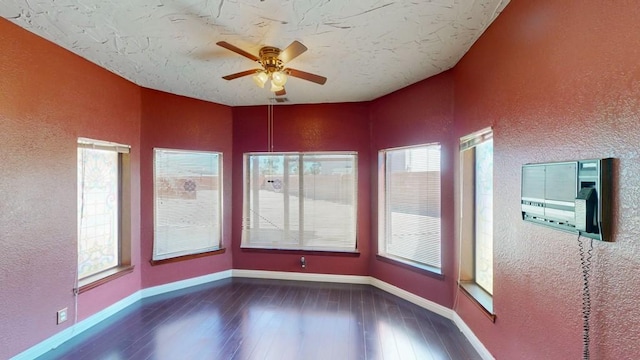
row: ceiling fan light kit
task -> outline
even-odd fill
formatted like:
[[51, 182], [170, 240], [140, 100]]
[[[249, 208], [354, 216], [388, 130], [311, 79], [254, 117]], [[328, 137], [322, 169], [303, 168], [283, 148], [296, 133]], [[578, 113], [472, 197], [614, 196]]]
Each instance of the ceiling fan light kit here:
[[277, 86], [282, 87], [286, 84], [287, 80], [287, 79], [286, 75], [282, 72], [280, 71], [276, 71], [271, 74], [271, 78], [272, 84]]
[[284, 88], [285, 87], [281, 86], [276, 85], [272, 80], [270, 91], [275, 92], [280, 92], [284, 90]]
[[223, 79], [230, 80], [249, 75], [253, 75], [253, 80], [258, 87], [263, 88], [268, 80], [271, 82], [270, 91], [274, 92], [276, 96], [286, 95], [286, 91], [284, 87], [287, 81], [289, 76], [300, 78], [321, 85], [327, 82], [325, 77], [290, 68], [285, 68], [284, 64], [292, 60], [306, 51], [308, 49], [302, 43], [295, 41], [282, 51], [276, 47], [268, 46], [262, 47], [259, 52], [259, 57], [254, 55], [224, 41], [219, 41], [218, 45], [245, 57], [257, 62], [263, 68], [249, 70], [224, 76]]
[[253, 79], [257, 86], [261, 88], [265, 88], [264, 87], [269, 78], [266, 72], [262, 71], [253, 76]]

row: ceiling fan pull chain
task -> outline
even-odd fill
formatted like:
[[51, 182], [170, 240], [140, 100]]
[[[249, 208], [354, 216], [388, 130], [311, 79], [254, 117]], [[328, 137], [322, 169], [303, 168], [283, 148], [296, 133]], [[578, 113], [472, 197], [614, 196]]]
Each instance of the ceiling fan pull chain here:
[[268, 110], [268, 125], [267, 138], [268, 136], [267, 143], [267, 151], [269, 152], [273, 152], [273, 104], [269, 103], [267, 108]]

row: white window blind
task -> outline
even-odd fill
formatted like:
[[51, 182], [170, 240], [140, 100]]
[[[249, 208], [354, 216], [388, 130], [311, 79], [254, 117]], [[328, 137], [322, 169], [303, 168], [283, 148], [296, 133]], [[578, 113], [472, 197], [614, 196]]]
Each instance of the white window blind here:
[[153, 260], [160, 260], [175, 257], [200, 253], [219, 249], [221, 242], [221, 191], [222, 187], [221, 174], [221, 153], [162, 149], [154, 149], [154, 235]]
[[298, 249], [326, 251], [354, 251], [356, 247], [356, 207], [357, 161], [355, 153], [254, 153], [245, 155], [243, 223], [242, 232], [242, 248]]
[[427, 145], [385, 150], [380, 152], [379, 160], [381, 164], [381, 185], [379, 189], [379, 254], [388, 257], [411, 264], [425, 265], [436, 272], [440, 272], [441, 264], [440, 165], [440, 145], [435, 143]]

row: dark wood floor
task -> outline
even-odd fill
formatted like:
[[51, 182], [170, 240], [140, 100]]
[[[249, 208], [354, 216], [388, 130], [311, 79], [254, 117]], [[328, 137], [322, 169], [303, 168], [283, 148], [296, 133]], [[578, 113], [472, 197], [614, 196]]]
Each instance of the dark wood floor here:
[[335, 284], [234, 278], [144, 299], [44, 355], [39, 359], [234, 359], [321, 360], [380, 359], [418, 360], [439, 359], [480, 359], [479, 355], [451, 321], [369, 285]]

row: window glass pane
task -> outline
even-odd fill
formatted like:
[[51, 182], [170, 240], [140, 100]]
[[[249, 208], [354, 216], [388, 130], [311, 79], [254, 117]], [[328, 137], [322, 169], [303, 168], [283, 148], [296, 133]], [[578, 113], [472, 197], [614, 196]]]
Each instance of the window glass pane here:
[[385, 194], [380, 194], [385, 200], [385, 207], [382, 221], [385, 227], [382, 238], [383, 245], [381, 251], [385, 255], [404, 259], [433, 267], [439, 269], [441, 265], [441, 229], [440, 206], [440, 145], [423, 146], [385, 151]]
[[333, 248], [351, 247], [356, 236], [355, 231], [356, 216], [355, 205], [355, 175], [354, 170], [355, 166], [354, 157], [350, 155], [316, 155], [304, 155], [303, 167], [304, 187], [304, 246]]
[[476, 162], [475, 171], [475, 220], [476, 225], [475, 280], [478, 285], [482, 286], [485, 290], [491, 294], [493, 289], [493, 140], [489, 140], [480, 144], [475, 147]]
[[356, 207], [355, 209], [356, 164], [355, 155], [330, 153], [322, 154], [294, 153], [296, 154], [250, 154], [245, 157], [245, 177], [242, 246], [251, 247], [295, 249], [336, 250], [355, 249]]
[[78, 275], [81, 279], [118, 265], [119, 229], [118, 221], [119, 217], [119, 194], [118, 153], [114, 151], [78, 148]]
[[154, 149], [154, 156], [155, 177], [154, 182], [155, 198], [154, 251], [153, 259], [157, 260], [215, 250], [219, 248], [221, 239], [220, 215], [221, 195], [219, 190], [221, 186], [220, 165], [221, 154], [210, 152], [199, 152], [159, 149]]
[[299, 224], [298, 217], [300, 200], [298, 196], [298, 177], [299, 155], [281, 155], [262, 155], [250, 156], [248, 162], [249, 185], [248, 192], [248, 205], [243, 209], [246, 213], [245, 221], [243, 228], [250, 231], [243, 232], [246, 242], [255, 245], [261, 245], [265, 247], [275, 247], [279, 246], [296, 247], [300, 244]]

